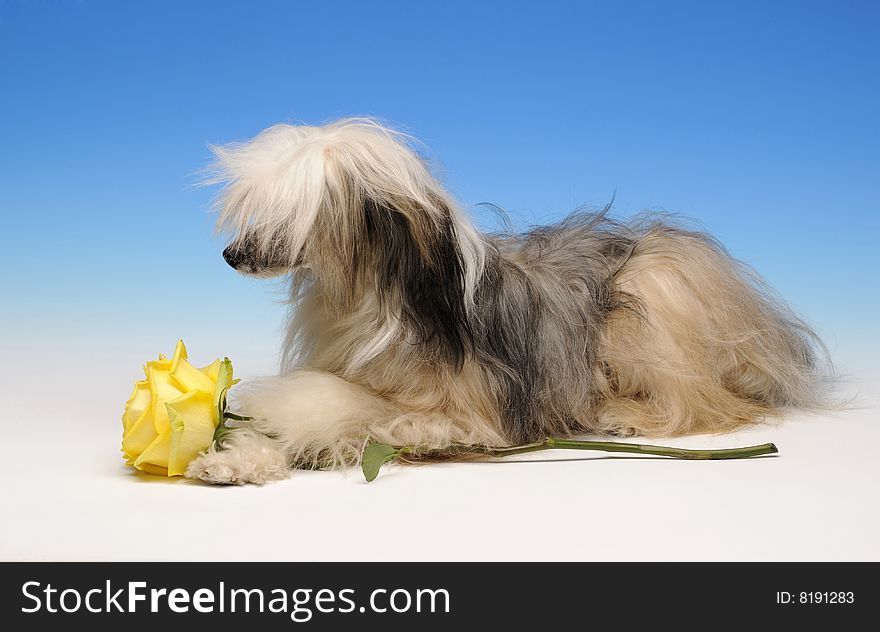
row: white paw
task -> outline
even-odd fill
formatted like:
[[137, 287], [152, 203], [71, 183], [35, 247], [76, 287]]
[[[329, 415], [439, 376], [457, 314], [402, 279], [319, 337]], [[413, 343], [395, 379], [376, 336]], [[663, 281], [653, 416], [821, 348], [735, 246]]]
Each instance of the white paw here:
[[244, 433], [236, 436], [219, 450], [213, 448], [201, 455], [188, 466], [185, 474], [187, 478], [199, 479], [208, 483], [229, 485], [262, 484], [268, 481], [287, 478], [290, 472], [284, 453], [276, 442], [264, 436], [251, 436]]

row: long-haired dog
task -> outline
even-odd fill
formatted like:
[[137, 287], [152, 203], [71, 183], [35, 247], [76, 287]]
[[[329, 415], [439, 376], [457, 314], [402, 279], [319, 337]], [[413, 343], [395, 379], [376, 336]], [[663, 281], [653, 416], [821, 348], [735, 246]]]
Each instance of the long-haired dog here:
[[499, 446], [578, 433], [661, 436], [729, 431], [779, 413], [784, 407], [808, 407], [818, 402], [823, 374], [819, 343], [814, 334], [745, 267], [736, 261], [712, 238], [653, 216], [619, 224], [602, 213], [577, 212], [559, 223], [518, 235], [481, 235], [413, 149], [409, 138], [368, 119], [347, 119], [323, 127], [276, 125], [246, 143], [216, 148], [215, 181], [225, 183], [218, 201], [218, 227], [232, 238], [222, 255], [239, 273], [264, 277], [289, 276], [291, 315], [284, 344], [282, 375], [240, 386], [235, 406], [254, 419], [191, 464], [187, 475], [216, 483], [256, 483], [287, 476], [291, 468], [356, 462], [368, 438], [392, 444], [439, 448], [461, 443]]

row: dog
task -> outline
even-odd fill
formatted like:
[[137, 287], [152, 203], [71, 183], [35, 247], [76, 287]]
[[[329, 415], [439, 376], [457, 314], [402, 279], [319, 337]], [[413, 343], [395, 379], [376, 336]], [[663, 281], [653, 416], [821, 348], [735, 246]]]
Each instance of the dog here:
[[217, 200], [218, 230], [230, 238], [222, 256], [239, 273], [260, 277], [289, 277], [291, 311], [283, 346], [281, 374], [238, 386], [234, 407], [252, 418], [188, 466], [187, 477], [223, 484], [259, 483], [288, 476], [292, 469], [356, 463], [367, 440], [434, 450], [456, 444], [503, 446], [580, 433], [658, 436], [727, 432], [781, 414], [786, 408], [818, 405], [825, 373], [820, 339], [748, 268], [731, 257], [715, 239], [660, 215], [643, 215], [628, 221], [613, 221], [607, 212], [576, 212], [560, 222], [521, 234], [482, 234], [434, 176], [408, 136], [370, 119], [344, 119], [325, 126], [274, 125], [246, 143], [215, 147], [209, 182], [223, 185]]

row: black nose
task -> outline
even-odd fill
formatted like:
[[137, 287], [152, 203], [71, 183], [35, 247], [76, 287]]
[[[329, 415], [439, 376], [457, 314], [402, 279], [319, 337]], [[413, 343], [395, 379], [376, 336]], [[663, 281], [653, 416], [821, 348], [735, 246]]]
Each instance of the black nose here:
[[222, 255], [226, 263], [235, 269], [240, 265], [242, 257], [241, 256], [241, 252], [239, 248], [234, 248], [231, 246], [227, 246], [223, 251]]

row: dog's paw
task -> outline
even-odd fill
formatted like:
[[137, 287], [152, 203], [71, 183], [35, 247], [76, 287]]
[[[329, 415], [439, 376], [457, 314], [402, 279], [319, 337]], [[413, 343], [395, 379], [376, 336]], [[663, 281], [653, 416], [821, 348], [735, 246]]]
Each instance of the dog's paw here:
[[[274, 480], [279, 480], [289, 477], [290, 470], [282, 452], [273, 446], [252, 442], [248, 442], [243, 445], [234, 443], [223, 449], [217, 450], [213, 448], [190, 463], [185, 474], [186, 478], [198, 479], [211, 484], [242, 485], [250, 483], [259, 485]], [[265, 442], [272, 441], [264, 438]]]

